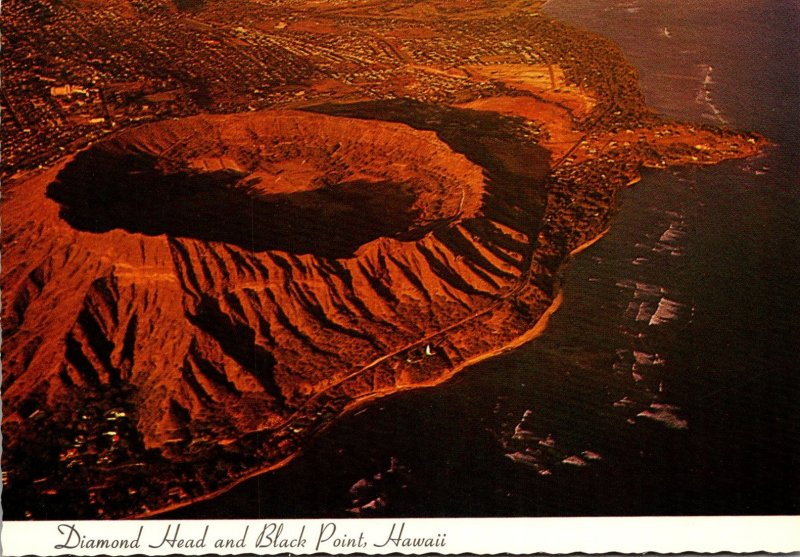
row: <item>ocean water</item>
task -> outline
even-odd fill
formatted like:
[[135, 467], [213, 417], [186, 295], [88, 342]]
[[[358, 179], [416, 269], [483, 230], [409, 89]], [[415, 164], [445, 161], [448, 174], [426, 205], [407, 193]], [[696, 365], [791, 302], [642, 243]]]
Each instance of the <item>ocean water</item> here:
[[797, 403], [800, 392], [800, 111], [800, 6], [792, 0], [702, 0], [680, 3], [666, 0], [550, 0], [547, 13], [605, 35], [619, 44], [639, 71], [648, 102], [666, 116], [757, 131], [776, 144], [761, 157], [703, 169], [685, 168], [646, 172], [643, 181], [625, 192], [610, 234], [570, 263], [564, 278], [565, 301], [543, 336], [512, 352], [467, 369], [445, 385], [386, 397], [340, 420], [315, 438], [304, 453], [281, 470], [254, 478], [216, 498], [172, 513], [172, 517], [211, 518], [370, 516], [531, 516], [715, 514], [780, 514], [800, 512], [800, 414]]

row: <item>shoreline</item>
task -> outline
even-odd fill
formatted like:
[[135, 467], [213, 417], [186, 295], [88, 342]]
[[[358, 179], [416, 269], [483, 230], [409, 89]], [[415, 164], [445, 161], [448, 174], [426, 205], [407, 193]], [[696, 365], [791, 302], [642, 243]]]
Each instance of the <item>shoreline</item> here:
[[594, 237], [586, 241], [570, 251], [569, 256], [572, 257], [578, 254], [587, 249], [599, 241], [611, 230], [611, 226], [608, 226]]
[[[323, 432], [337, 421], [376, 400], [409, 391], [435, 387], [447, 382], [468, 368], [482, 362], [518, 348], [536, 339], [545, 332], [553, 315], [562, 305], [565, 297], [561, 288], [557, 287], [556, 293], [550, 304], [537, 319], [531, 328], [511, 340], [502, 346], [469, 358], [435, 379], [389, 390], [376, 391], [364, 396], [351, 400], [334, 419], [321, 426], [312, 436], [313, 437]], [[304, 453], [302, 448], [275, 463], [265, 466], [238, 478], [228, 485], [190, 500], [172, 504], [159, 509], [133, 515], [128, 519], [141, 519], [152, 518], [196, 504], [211, 500], [228, 492], [247, 481], [282, 468]], [[601, 240], [611, 230], [610, 226], [572, 250], [559, 268], [559, 275], [571, 258], [579, 254]]]
[[[522, 346], [540, 336], [546, 329], [551, 317], [561, 306], [564, 298], [563, 293], [559, 291], [551, 304], [534, 324], [532, 328], [503, 346], [470, 358], [434, 380], [384, 391], [376, 391], [362, 397], [352, 400], [335, 419], [323, 425], [312, 437], [324, 431], [339, 419], [360, 409], [375, 400], [414, 390], [435, 387], [448, 381], [469, 367]], [[235, 480], [229, 485], [185, 502], [175, 503], [163, 508], [133, 515], [127, 518], [132, 520], [150, 518], [213, 499], [228, 492], [243, 483], [258, 476], [275, 471], [285, 466], [302, 454], [304, 450], [300, 449], [277, 462], [266, 466]]]
[[[390, 389], [374, 391], [366, 395], [350, 400], [335, 418], [324, 424], [316, 431], [312, 433], [309, 439], [319, 435], [340, 419], [362, 408], [375, 400], [414, 390], [439, 386], [454, 378], [466, 369], [472, 366], [518, 348], [542, 335], [546, 330], [551, 317], [560, 307], [564, 301], [564, 295], [560, 285], [560, 277], [572, 258], [583, 252], [604, 238], [612, 228], [611, 224], [598, 233], [569, 251], [556, 270], [555, 296], [531, 327], [501, 346], [471, 357], [434, 379]], [[197, 497], [143, 513], [131, 515], [128, 519], [144, 519], [157, 517], [167, 513], [211, 500], [228, 492], [247, 481], [267, 473], [273, 472], [289, 464], [305, 452], [302, 447], [278, 461], [259, 468], [246, 474], [223, 487]], [[621, 190], [630, 187], [640, 182], [643, 177], [640, 171], [634, 179], [621, 185]]]

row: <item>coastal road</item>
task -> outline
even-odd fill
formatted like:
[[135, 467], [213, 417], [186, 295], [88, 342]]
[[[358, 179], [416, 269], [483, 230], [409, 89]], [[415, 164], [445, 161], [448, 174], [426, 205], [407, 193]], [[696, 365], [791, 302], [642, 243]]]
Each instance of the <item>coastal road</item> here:
[[[529, 282], [533, 269], [533, 256], [536, 246], [535, 236], [529, 246], [530, 255], [527, 269], [520, 277], [514, 286], [491, 303], [467, 316], [445, 327], [395, 349], [377, 358], [333, 383], [304, 402], [303, 405], [279, 423], [258, 432], [275, 432], [289, 427], [298, 420], [309, 415], [304, 412], [326, 394], [345, 383], [356, 378], [380, 364], [431, 341], [437, 337], [464, 325], [477, 318], [481, 317], [498, 308], [509, 299], [519, 294]], [[588, 127], [587, 130], [563, 156], [551, 166], [551, 173], [566, 162], [569, 156], [587, 139], [598, 122], [610, 112], [611, 108], [607, 108], [596, 117]], [[604, 233], [588, 241], [571, 252], [571, 255], [592, 244]], [[454, 221], [460, 214], [461, 207], [459, 207], [459, 213], [436, 224], [438, 226]], [[463, 206], [464, 193], [462, 189], [462, 204]]]

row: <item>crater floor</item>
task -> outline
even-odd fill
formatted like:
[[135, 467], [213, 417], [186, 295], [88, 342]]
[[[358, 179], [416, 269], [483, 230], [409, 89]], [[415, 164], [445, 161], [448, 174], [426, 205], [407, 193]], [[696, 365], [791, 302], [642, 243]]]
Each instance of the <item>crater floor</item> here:
[[232, 244], [255, 252], [274, 251], [334, 258], [352, 257], [359, 247], [380, 237], [419, 239], [434, 226], [475, 213], [483, 188], [482, 169], [448, 148], [431, 133], [417, 131], [401, 124], [379, 124], [292, 111], [270, 111], [257, 114], [195, 117], [145, 126], [76, 154], [48, 187], [47, 196], [60, 204], [60, 216], [77, 230], [100, 233], [115, 229], [155, 236], [161, 235]]

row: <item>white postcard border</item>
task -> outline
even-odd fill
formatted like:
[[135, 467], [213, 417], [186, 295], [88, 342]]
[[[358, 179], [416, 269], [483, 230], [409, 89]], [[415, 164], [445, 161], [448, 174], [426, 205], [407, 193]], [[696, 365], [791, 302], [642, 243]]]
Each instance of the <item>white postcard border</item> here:
[[431, 554], [628, 553], [654, 552], [663, 553], [761, 552], [787, 553], [800, 551], [800, 516], [730, 517], [702, 517], [497, 518], [459, 519], [226, 520], [68, 521], [5, 522], [2, 526], [2, 554], [10, 556], [37, 555], [47, 556], [70, 555], [190, 555], [223, 554], [228, 555], [327, 554]]

